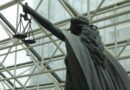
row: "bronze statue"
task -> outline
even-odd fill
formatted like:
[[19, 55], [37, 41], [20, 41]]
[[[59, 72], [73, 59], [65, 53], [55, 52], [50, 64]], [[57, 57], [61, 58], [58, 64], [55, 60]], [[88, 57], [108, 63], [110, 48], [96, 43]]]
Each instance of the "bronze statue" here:
[[70, 32], [63, 32], [52, 24], [52, 23], [40, 15], [35, 11], [28, 6], [27, 5], [23, 5], [23, 11], [27, 14], [29, 14], [36, 19], [39, 24], [40, 24], [49, 31], [61, 40], [65, 42], [67, 51], [67, 55], [65, 60], [66, 68], [67, 73], [66, 76], [65, 90], [130, 90], [130, 82], [128, 78], [127, 74], [120, 64], [116, 61], [114, 57], [108, 53], [104, 47], [102, 42], [101, 41], [101, 37], [100, 39], [99, 33], [96, 27], [92, 25], [89, 25], [89, 21], [84, 17], [82, 16], [78, 16], [72, 19], [71, 18]]

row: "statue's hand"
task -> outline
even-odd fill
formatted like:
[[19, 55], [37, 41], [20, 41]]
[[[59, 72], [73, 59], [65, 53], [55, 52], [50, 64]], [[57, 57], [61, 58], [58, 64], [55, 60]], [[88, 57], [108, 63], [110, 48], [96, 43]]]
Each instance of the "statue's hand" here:
[[27, 14], [28, 12], [29, 14], [28, 5], [26, 2], [25, 5], [22, 5], [23, 11], [24, 12]]

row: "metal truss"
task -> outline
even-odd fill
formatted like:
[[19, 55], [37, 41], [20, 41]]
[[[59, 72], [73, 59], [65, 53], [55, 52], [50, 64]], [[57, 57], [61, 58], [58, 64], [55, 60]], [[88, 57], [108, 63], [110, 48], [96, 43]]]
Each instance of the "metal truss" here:
[[[0, 47], [0, 50], [8, 49], [8, 52], [6, 53], [0, 54], [0, 56], [4, 56], [5, 54], [5, 58], [3, 59], [3, 63], [8, 55], [8, 54], [20, 51], [22, 50], [29, 51], [29, 54], [31, 58], [32, 56], [32, 61], [24, 63], [18, 64], [16, 64], [12, 66], [6, 67], [1, 61], [0, 64], [1, 68], [0, 69], [0, 76], [3, 78], [0, 78], [0, 81], [4, 88], [4, 83], [10, 88], [9, 90], [13, 89], [23, 90], [32, 90], [50, 88], [54, 88], [57, 90], [62, 90], [64, 86], [64, 82], [66, 81], [62, 81], [59, 76], [54, 72], [58, 71], [62, 71], [67, 69], [64, 67], [56, 69], [52, 69], [48, 64], [49, 62], [53, 62], [61, 60], [64, 60], [66, 54], [62, 48], [61, 49], [60, 45], [62, 42], [59, 44], [55, 43], [60, 40], [58, 39], [53, 39], [51, 36], [53, 35], [49, 33], [42, 27], [36, 22], [39, 27], [38, 29], [33, 31], [35, 35], [40, 34], [38, 33], [43, 33], [46, 35], [38, 37], [37, 36], [36, 40], [43, 39], [48, 37], [50, 40], [50, 41], [33, 45], [28, 45], [22, 42], [22, 40], [18, 42], [17, 42], [10, 36], [14, 34], [16, 30], [15, 29], [7, 19], [0, 13], [0, 23], [6, 31], [10, 37], [10, 38], [0, 42], [4, 44], [2, 45], [4, 46]], [[106, 7], [101, 7], [105, 1], [106, 0], [102, 0], [95, 11], [90, 11], [90, 0], [86, 0], [88, 4], [86, 5], [87, 9], [86, 13], [82, 14], [86, 16], [87, 16], [92, 23], [97, 23], [110, 19], [120, 16], [130, 14], [130, 11], [121, 11], [123, 12], [113, 14], [102, 18], [97, 19], [93, 19], [97, 16], [100, 15], [113, 11], [126, 7], [130, 5], [130, 2], [126, 0], [115, 4], [110, 5]], [[126, 40], [120, 41], [114, 40], [117, 42], [113, 43], [110, 43], [105, 45], [108, 49], [117, 48], [121, 47], [123, 48], [119, 51], [116, 51], [115, 57], [118, 61], [119, 60], [129, 59], [130, 58], [129, 54], [128, 56], [121, 56], [122, 54], [125, 50], [130, 44], [130, 40]], [[26, 85], [31, 77], [31, 76], [35, 76], [43, 74], [46, 74], [47, 72], [49, 76], [48, 76], [52, 81], [52, 83], [45, 84], [41, 85], [31, 86], [26, 86]], [[52, 43], [56, 46], [56, 48], [51, 56], [46, 58], [42, 58], [33, 48], [37, 46], [41, 46], [47, 44], [49, 44]], [[69, 14], [72, 18], [76, 16], [72, 9], [74, 8], [71, 6], [67, 6], [69, 5], [69, 1], [67, 5], [63, 0], [59, 0], [60, 3]], [[21, 74], [17, 75], [14, 74], [14, 75], [9, 71], [13, 70], [17, 71], [15, 70], [26, 67], [34, 67], [31, 73], [29, 74], [24, 74], [31, 68], [24, 70]], [[25, 1], [23, 0], [13, 0], [1, 6], [0, 5], [0, 10], [6, 9], [7, 8], [11, 6], [16, 4], [20, 4], [21, 6], [21, 1]], [[126, 21], [116, 22], [113, 24], [105, 25], [101, 27], [99, 27], [99, 30], [102, 30], [114, 26], [116, 31], [116, 25], [120, 25], [124, 23], [129, 23], [130, 21], [130, 20], [124, 20]], [[70, 19], [66, 19], [68, 20], [61, 21], [54, 24], [58, 27], [61, 27], [65, 25], [68, 25]], [[24, 85], [17, 79], [21, 78], [23, 78], [21, 77], [28, 77]], [[15, 48], [17, 49], [15, 51], [11, 51], [11, 48], [20, 45], [24, 48], [20, 49]], [[5, 71], [12, 77], [7, 77], [1, 72], [3, 72]], [[7, 44], [7, 42], [13, 42], [14, 44], [6, 46], [5, 47], [4, 43]], [[39, 68], [44, 71], [41, 71], [36, 73], [34, 69]], [[42, 0], [40, 0], [38, 5], [37, 6], [36, 10], [37, 10], [42, 2]], [[58, 49], [61, 53], [60, 55], [55, 55], [55, 54]], [[16, 82], [22, 87], [18, 88], [16, 85], [15, 87], [15, 82]], [[14, 83], [11, 82], [12, 78], [14, 81]], [[116, 36], [115, 34], [115, 39], [117, 39]], [[68, 30], [68, 28], [64, 29], [67, 30]], [[130, 74], [130, 72], [127, 73]]]

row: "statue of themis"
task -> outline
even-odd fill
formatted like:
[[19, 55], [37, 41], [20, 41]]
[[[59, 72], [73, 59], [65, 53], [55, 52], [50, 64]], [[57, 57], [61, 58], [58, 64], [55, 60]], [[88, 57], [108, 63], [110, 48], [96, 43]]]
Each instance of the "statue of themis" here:
[[70, 25], [69, 32], [61, 30], [51, 23], [50, 21], [43, 17], [38, 13], [27, 5], [23, 5], [23, 11], [27, 14], [31, 15], [35, 20], [54, 35], [61, 40], [65, 42], [67, 53], [67, 55], [65, 59], [66, 71], [66, 77], [65, 86], [65, 90], [130, 90], [130, 82], [129, 80], [126, 72], [120, 64], [115, 59], [105, 48], [102, 42], [101, 43], [101, 38], [99, 35], [99, 33], [97, 27], [93, 25], [90, 25], [89, 20], [84, 16], [80, 15], [75, 17], [70, 20]]

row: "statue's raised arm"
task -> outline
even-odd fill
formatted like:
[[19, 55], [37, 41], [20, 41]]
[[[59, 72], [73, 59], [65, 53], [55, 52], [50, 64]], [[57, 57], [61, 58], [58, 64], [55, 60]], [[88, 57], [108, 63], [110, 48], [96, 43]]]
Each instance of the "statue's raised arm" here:
[[31, 15], [35, 20], [38, 20], [36, 21], [49, 31], [61, 40], [64, 41], [64, 37], [65, 39], [64, 35], [60, 29], [59, 29], [53, 24], [48, 20], [44, 18], [44, 17], [39, 14], [34, 10], [31, 8], [26, 4], [21, 7], [23, 7], [23, 11], [27, 14]]

